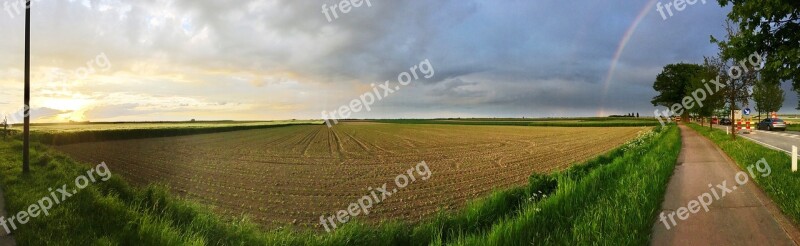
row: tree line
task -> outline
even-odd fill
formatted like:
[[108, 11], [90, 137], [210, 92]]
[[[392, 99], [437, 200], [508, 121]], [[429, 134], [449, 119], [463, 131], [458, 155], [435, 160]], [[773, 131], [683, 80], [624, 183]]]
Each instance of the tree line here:
[[680, 63], [666, 65], [656, 79], [652, 87], [659, 93], [651, 101], [652, 105], [666, 107], [670, 115], [700, 118], [703, 125], [705, 120], [714, 116], [733, 117], [734, 111], [745, 106], [749, 107], [752, 99], [756, 111], [759, 115], [780, 110], [785, 98], [785, 93], [780, 84], [791, 82], [795, 93], [800, 94], [800, 1], [789, 0], [762, 1], [758, 0], [717, 0], [722, 7], [732, 5], [732, 9], [727, 18], [725, 27], [726, 33], [724, 40], [711, 36], [710, 41], [720, 49], [716, 55], [706, 56], [702, 64]]

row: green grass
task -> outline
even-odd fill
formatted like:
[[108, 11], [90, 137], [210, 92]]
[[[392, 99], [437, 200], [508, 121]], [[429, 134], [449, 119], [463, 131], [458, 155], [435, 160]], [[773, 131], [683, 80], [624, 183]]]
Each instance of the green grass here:
[[658, 126], [661, 124], [653, 118], [560, 118], [538, 119], [507, 119], [502, 119], [404, 119], [382, 120], [376, 120], [376, 122], [403, 124], [442, 124], [465, 125], [498, 125], [521, 126], [560, 127], [630, 127], [653, 126]]
[[[416, 225], [409, 225], [399, 222], [389, 222], [378, 225], [368, 225], [352, 222], [329, 234], [287, 229], [266, 232], [244, 219], [223, 218], [215, 215], [208, 208], [171, 196], [166, 188], [154, 186], [134, 189], [116, 175], [111, 180], [92, 185], [50, 211], [50, 216], [36, 218], [13, 233], [21, 245], [38, 245], [43, 243], [56, 243], [60, 245], [128, 245], [134, 242], [140, 245], [422, 245], [473, 242], [481, 244], [499, 229], [509, 223], [522, 220], [534, 209], [550, 206], [548, 218], [569, 218], [570, 224], [544, 223], [530, 228], [541, 230], [537, 237], [520, 237], [524, 242], [561, 239], [562, 234], [549, 234], [548, 228], [559, 224], [565, 230], [581, 230], [586, 237], [605, 237], [607, 242], [642, 242], [641, 238], [647, 234], [654, 218], [653, 214], [663, 196], [663, 186], [671, 173], [674, 157], [666, 154], [665, 148], [679, 144], [675, 128], [644, 139], [640, 139], [587, 162], [550, 175], [532, 174], [528, 186], [493, 192], [488, 197], [470, 202], [466, 207], [455, 212], [443, 213]], [[28, 176], [21, 176], [20, 160], [21, 142], [14, 140], [0, 142], [0, 182], [6, 192], [7, 206], [10, 213], [24, 210], [49, 193], [48, 189], [67, 184], [72, 188], [75, 178], [97, 164], [81, 164], [40, 144], [34, 144], [32, 154], [32, 173]], [[571, 217], [561, 213], [557, 206], [567, 206], [580, 212]], [[662, 158], [672, 164], [661, 164], [651, 158]], [[620, 235], [632, 235], [633, 241]], [[609, 229], [624, 229], [627, 231], [614, 231]], [[502, 241], [487, 241], [491, 244]]]
[[787, 126], [786, 130], [789, 131], [800, 131], [800, 116], [798, 115], [779, 115], [781, 116], [777, 116], [785, 121], [786, 121]]
[[558, 176], [558, 187], [553, 196], [538, 203], [529, 204], [515, 217], [502, 220], [497, 223], [486, 233], [467, 236], [460, 239], [456, 244], [465, 245], [528, 245], [532, 243], [540, 245], [589, 245], [643, 245], [647, 244], [669, 180], [673, 172], [681, 146], [679, 129], [672, 127], [657, 136], [655, 140], [641, 142], [645, 147], [626, 150], [623, 156], [590, 172], [586, 177], [578, 179], [565, 175]]
[[[245, 130], [270, 128], [294, 125], [322, 124], [322, 121], [275, 121], [273, 122], [172, 122], [138, 123], [86, 123], [64, 124], [42, 124], [32, 127], [31, 140], [54, 145], [60, 145], [87, 142], [134, 139], [177, 136]], [[16, 126], [14, 135], [20, 139], [19, 128]]]
[[771, 149], [760, 145], [744, 138], [737, 138], [735, 141], [723, 131], [718, 129], [710, 129], [693, 124], [689, 124], [689, 126], [714, 142], [725, 152], [744, 170], [753, 165], [763, 158], [769, 163], [772, 172], [769, 176], [765, 177], [758, 175], [753, 179], [764, 192], [779, 206], [783, 213], [792, 219], [796, 225], [800, 223], [800, 172], [791, 172], [791, 156], [781, 151]]

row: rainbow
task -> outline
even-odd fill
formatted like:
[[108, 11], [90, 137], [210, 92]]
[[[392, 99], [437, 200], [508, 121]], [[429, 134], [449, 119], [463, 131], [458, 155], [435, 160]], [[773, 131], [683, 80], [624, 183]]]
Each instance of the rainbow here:
[[604, 106], [607, 95], [615, 69], [624, 50], [634, 33], [638, 26], [642, 21], [653, 9], [658, 0], [650, 0], [646, 6], [642, 9], [636, 18], [628, 29], [623, 36], [612, 59], [611, 64], [608, 71], [603, 83], [603, 91], [600, 106], [598, 113], [598, 117], [606, 116]]

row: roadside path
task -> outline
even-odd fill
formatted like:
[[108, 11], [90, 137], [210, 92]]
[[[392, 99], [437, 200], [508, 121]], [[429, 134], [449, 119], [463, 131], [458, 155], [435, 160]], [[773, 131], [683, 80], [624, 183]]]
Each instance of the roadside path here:
[[[5, 246], [15, 246], [16, 244], [15, 239], [14, 241], [13, 235], [8, 235], [5, 230], [1, 226], [0, 229], [0, 245]], [[8, 217], [6, 212], [5, 203], [4, 197], [5, 197], [1, 186], [0, 188], [0, 216], [4, 218]]]
[[[661, 212], [666, 216], [667, 225], [659, 218], [654, 225], [651, 241], [653, 245], [797, 245], [800, 234], [777, 209], [777, 208], [754, 183], [749, 182], [739, 187], [735, 177], [740, 170], [728, 156], [712, 142], [686, 126], [680, 125], [683, 145], [674, 174], [669, 183]], [[690, 202], [711, 191], [710, 184], [714, 186], [724, 184], [733, 190], [718, 200], [713, 200], [708, 212], [701, 207], [697, 213], [688, 212], [688, 218], [682, 221], [676, 213], [690, 206]], [[676, 222], [675, 226], [669, 221], [670, 213]], [[715, 189], [720, 193], [720, 189]]]

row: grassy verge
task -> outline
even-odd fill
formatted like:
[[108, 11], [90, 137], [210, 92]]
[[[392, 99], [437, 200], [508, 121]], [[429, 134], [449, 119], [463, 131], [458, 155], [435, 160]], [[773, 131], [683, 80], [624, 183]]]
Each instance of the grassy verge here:
[[563, 127], [632, 127], [657, 126], [661, 125], [658, 121], [650, 119], [619, 119], [609, 118], [603, 119], [590, 118], [586, 119], [576, 119], [554, 120], [548, 121], [537, 119], [532, 119], [528, 120], [518, 119], [513, 120], [509, 119], [498, 120], [482, 119], [449, 120], [431, 119], [413, 119], [391, 120], [376, 120], [375, 122], [402, 124], [438, 124], [461, 125], [494, 125], [517, 126]]
[[[604, 178], [614, 178], [597, 173], [619, 163], [633, 161], [631, 156], [638, 156], [662, 145], [655, 142], [669, 140], [664, 137], [675, 133], [670, 131], [638, 140], [584, 163], [554, 174], [531, 176], [528, 186], [496, 192], [486, 198], [470, 202], [465, 208], [455, 212], [441, 214], [429, 220], [413, 226], [396, 222], [373, 226], [352, 222], [330, 234], [302, 231], [283, 230], [264, 232], [245, 219], [227, 220], [215, 215], [208, 209], [188, 201], [172, 197], [165, 188], [153, 187], [134, 189], [117, 177], [90, 185], [62, 203], [53, 207], [49, 216], [34, 218], [13, 233], [21, 245], [35, 245], [51, 243], [62, 245], [125, 245], [133, 242], [144, 245], [422, 245], [455, 243], [472, 235], [485, 235], [494, 231], [499, 223], [517, 220], [520, 214], [563, 195], [564, 190], [573, 190], [576, 183]], [[76, 177], [86, 173], [92, 166], [78, 163], [70, 158], [48, 149], [45, 145], [35, 144], [32, 153], [32, 173], [28, 176], [21, 176], [20, 159], [21, 143], [17, 141], [0, 142], [0, 181], [6, 192], [8, 210], [11, 215], [24, 210], [50, 194], [49, 188], [57, 189], [66, 184], [72, 187]], [[573, 204], [580, 207], [590, 204], [594, 213], [611, 208], [624, 193], [618, 192], [616, 196], [606, 196], [607, 200], [595, 199], [596, 203]], [[612, 180], [607, 180], [617, 191], [628, 185], [650, 187], [631, 178], [629, 182], [617, 184]], [[608, 217], [580, 217], [582, 224], [594, 228], [594, 223], [602, 223]], [[660, 200], [647, 203], [660, 204]]]
[[531, 243], [545, 245], [555, 244], [562, 245], [643, 245], [648, 243], [652, 226], [655, 221], [662, 202], [668, 181], [672, 174], [681, 146], [679, 130], [673, 126], [650, 141], [641, 141], [644, 147], [627, 150], [623, 156], [588, 173], [586, 177], [578, 179], [568, 176], [558, 176], [559, 185], [553, 196], [540, 202], [527, 205], [517, 216], [499, 221], [486, 233], [467, 236], [460, 239], [456, 244], [467, 245], [527, 245]]
[[756, 163], [763, 158], [769, 163], [772, 172], [769, 176], [765, 177], [758, 175], [754, 178], [755, 182], [761, 187], [780, 208], [784, 214], [794, 220], [795, 224], [800, 224], [800, 190], [800, 172], [795, 173], [791, 172], [791, 157], [784, 152], [775, 150], [765, 147], [743, 138], [738, 138], [735, 141], [723, 131], [718, 129], [710, 129], [693, 124], [689, 124], [689, 126], [714, 142], [736, 162], [743, 170], [747, 170], [747, 167]]

